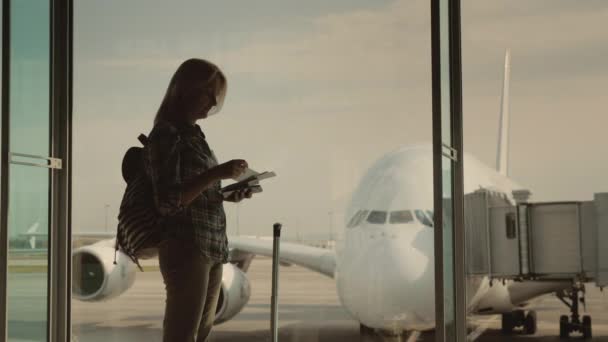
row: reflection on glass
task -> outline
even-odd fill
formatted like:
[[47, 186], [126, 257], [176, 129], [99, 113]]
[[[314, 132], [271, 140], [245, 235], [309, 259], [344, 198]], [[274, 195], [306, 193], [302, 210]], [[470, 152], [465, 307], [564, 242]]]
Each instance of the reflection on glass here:
[[[49, 191], [49, 169], [17, 165], [10, 165], [9, 192], [8, 243], [7, 307], [7, 332], [9, 341], [47, 341], [48, 307], [48, 273]], [[22, 153], [47, 156], [49, 152], [49, 81], [50, 1], [11, 1], [10, 108], [10, 143], [11, 153]]]

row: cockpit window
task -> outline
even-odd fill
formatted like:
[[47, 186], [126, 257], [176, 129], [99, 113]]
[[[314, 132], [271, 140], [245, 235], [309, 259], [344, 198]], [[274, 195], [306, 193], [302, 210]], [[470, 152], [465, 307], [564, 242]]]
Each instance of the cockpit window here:
[[347, 224], [348, 229], [349, 228], [352, 228], [356, 226], [356, 223], [355, 223], [360, 215], [361, 211], [362, 210], [360, 210], [356, 212]]
[[374, 224], [385, 224], [386, 222], [387, 216], [387, 212], [383, 211], [371, 211], [368, 217], [367, 218], [367, 222]]
[[431, 228], [434, 226], [433, 221], [426, 216], [424, 211], [422, 210], [415, 210], [415, 215], [418, 220], [419, 221], [424, 225]]
[[366, 210], [360, 210], [355, 213], [355, 214], [351, 219], [347, 225], [348, 228], [353, 228], [357, 226], [361, 223], [368, 213], [370, 211]]
[[409, 223], [413, 221], [414, 221], [413, 215], [412, 214], [410, 210], [403, 210], [399, 211], [392, 211], [390, 214], [389, 222], [392, 224], [400, 224]]

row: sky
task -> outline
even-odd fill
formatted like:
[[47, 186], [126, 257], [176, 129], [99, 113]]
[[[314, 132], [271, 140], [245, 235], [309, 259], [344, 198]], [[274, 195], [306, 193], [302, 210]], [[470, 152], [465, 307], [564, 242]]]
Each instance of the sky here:
[[[75, 3], [74, 48], [74, 177], [73, 228], [75, 232], [114, 230], [124, 183], [119, 173], [122, 156], [129, 146], [137, 145], [137, 134], [148, 132], [171, 75], [183, 60], [193, 57], [206, 58], [219, 65], [228, 77], [228, 93], [222, 113], [199, 122], [220, 161], [243, 157], [257, 171], [273, 170], [279, 175], [264, 186], [265, 192], [239, 205], [226, 204], [230, 234], [269, 235], [274, 222], [283, 221], [289, 238], [337, 234], [343, 225], [345, 208], [362, 175], [378, 158], [402, 146], [431, 142], [430, 10], [428, 1], [285, 1], [275, 0], [247, 1], [104, 1], [80, 0]], [[490, 166], [495, 164], [504, 51], [510, 47], [512, 56], [511, 97], [511, 153], [510, 176], [533, 191], [534, 200], [590, 200], [595, 192], [608, 191], [608, 162], [602, 157], [606, 119], [603, 91], [608, 79], [608, 36], [603, 33], [608, 5], [601, 1], [475, 1], [463, 1], [462, 34], [465, 150]]]

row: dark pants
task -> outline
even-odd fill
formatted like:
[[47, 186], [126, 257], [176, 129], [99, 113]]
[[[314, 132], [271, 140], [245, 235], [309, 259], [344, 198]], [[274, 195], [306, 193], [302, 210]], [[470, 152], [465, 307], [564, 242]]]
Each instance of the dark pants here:
[[210, 260], [199, 252], [191, 242], [174, 239], [170, 239], [161, 243], [159, 250], [159, 262], [166, 289], [166, 299], [165, 314], [163, 324], [163, 342], [203, 342], [207, 341], [213, 324], [220, 291], [222, 276], [222, 264]]

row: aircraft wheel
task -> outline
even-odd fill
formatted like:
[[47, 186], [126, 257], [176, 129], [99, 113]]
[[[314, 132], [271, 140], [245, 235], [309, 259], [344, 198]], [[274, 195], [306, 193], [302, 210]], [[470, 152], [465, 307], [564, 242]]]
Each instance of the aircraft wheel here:
[[515, 313], [504, 313], [500, 316], [502, 317], [501, 326], [501, 330], [503, 334], [511, 334], [516, 324], [515, 320], [516, 318], [514, 314]]
[[535, 311], [529, 311], [524, 320], [524, 333], [528, 335], [533, 335], [536, 333], [537, 329], [537, 315]]
[[514, 319], [514, 326], [516, 327], [521, 325], [524, 323], [526, 316], [525, 311], [523, 310], [516, 310], [512, 312]]
[[582, 324], [582, 328], [583, 338], [586, 339], [591, 339], [592, 337], [592, 324], [591, 317], [586, 315], [586, 316], [583, 317]]
[[376, 335], [374, 329], [369, 327], [362, 324], [360, 324], [360, 341], [363, 342], [374, 341], [375, 335]]
[[568, 316], [564, 315], [563, 314], [560, 318], [560, 338], [563, 339], [568, 339], [569, 337], [569, 323]]

